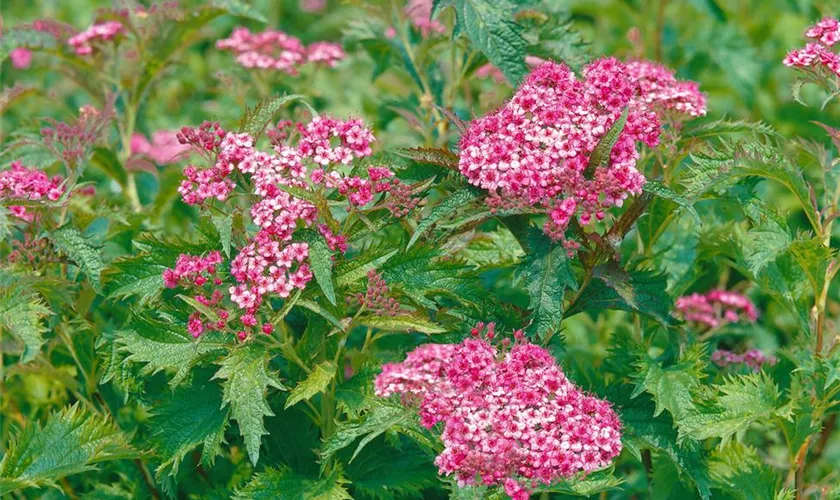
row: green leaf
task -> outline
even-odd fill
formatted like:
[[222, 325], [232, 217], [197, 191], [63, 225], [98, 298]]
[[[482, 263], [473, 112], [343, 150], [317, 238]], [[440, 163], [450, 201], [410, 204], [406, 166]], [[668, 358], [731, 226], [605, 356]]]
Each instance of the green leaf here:
[[809, 185], [805, 180], [800, 169], [795, 167], [773, 147], [757, 142], [743, 142], [732, 144], [726, 143], [716, 149], [692, 155], [690, 167], [682, 182], [686, 189], [683, 195], [692, 200], [712, 191], [722, 191], [743, 178], [759, 177], [775, 181], [786, 187], [798, 200], [813, 228], [821, 228], [821, 218], [817, 209], [812, 202]]
[[696, 487], [702, 498], [707, 499], [711, 496], [711, 481], [709, 477], [708, 465], [705, 459], [703, 446], [697, 441], [685, 440], [687, 441], [678, 445], [678, 434], [673, 421], [667, 413], [654, 417], [655, 406], [648, 395], [642, 395], [619, 406], [618, 410], [623, 427], [622, 441], [630, 452], [640, 461], [642, 450], [649, 449], [655, 451], [671, 460], [680, 475], [688, 477]]
[[666, 277], [651, 271], [624, 271], [615, 264], [607, 264], [596, 267], [590, 284], [566, 313], [567, 317], [585, 310], [593, 310], [614, 309], [635, 312], [651, 317], [664, 326], [673, 325], [675, 321], [670, 314], [673, 309], [673, 301], [666, 290], [667, 284]]
[[131, 446], [127, 437], [111, 422], [103, 417], [91, 414], [77, 404], [50, 415], [43, 426], [31, 421], [10, 443], [0, 464], [0, 495], [5, 495], [22, 488], [48, 486], [67, 476], [91, 470], [99, 463], [107, 461], [134, 458], [140, 455]]
[[308, 243], [309, 247], [309, 258], [313, 274], [324, 295], [331, 304], [336, 305], [336, 299], [332, 275], [332, 264], [333, 266], [332, 253], [323, 236], [312, 231], [301, 231], [302, 239]]
[[298, 305], [318, 314], [340, 330], [344, 330], [345, 326], [329, 311], [316, 302], [306, 299], [301, 298], [297, 302]]
[[194, 297], [180, 294], [176, 296], [183, 301], [193, 309], [212, 322], [217, 323], [220, 319], [216, 310], [212, 307], [200, 302], [196, 299]]
[[614, 475], [614, 466], [609, 468], [593, 472], [573, 478], [562, 480], [549, 486], [539, 486], [533, 491], [536, 493], [548, 492], [581, 497], [588, 497], [617, 489], [624, 481]]
[[341, 421], [332, 436], [326, 440], [321, 450], [321, 460], [322, 468], [327, 465], [336, 452], [353, 444], [358, 438], [362, 438], [355, 450], [350, 460], [351, 463], [367, 445], [378, 436], [393, 428], [403, 424], [409, 424], [412, 419], [416, 418], [412, 412], [400, 406], [392, 405], [378, 402], [371, 405], [370, 410], [364, 413], [362, 417], [356, 420], [348, 421]]
[[437, 324], [425, 318], [414, 315], [404, 314], [396, 316], [365, 316], [358, 319], [357, 324], [386, 331], [401, 332], [419, 332], [429, 334], [443, 333], [447, 330]]
[[473, 269], [465, 264], [443, 259], [440, 251], [429, 246], [415, 246], [409, 251], [396, 255], [380, 268], [380, 274], [387, 283], [399, 283], [402, 287], [401, 292], [420, 305], [433, 309], [437, 307], [435, 302], [428, 297], [443, 295], [462, 302], [481, 302], [487, 295], [480, 285]]
[[221, 367], [213, 378], [224, 379], [223, 388], [223, 403], [231, 406], [231, 417], [237, 421], [252, 464], [257, 466], [262, 436], [268, 434], [264, 426], [263, 417], [274, 415], [269, 406], [266, 397], [269, 386], [282, 390], [284, 387], [268, 369], [268, 354], [263, 346], [254, 342], [250, 342], [236, 349], [220, 362]]
[[100, 279], [102, 271], [105, 266], [102, 260], [99, 249], [92, 244], [89, 239], [85, 237], [74, 227], [70, 225], [65, 225], [52, 233], [51, 238], [57, 249], [64, 254], [71, 260], [86, 274], [94, 289], [98, 291], [101, 290], [101, 283]]
[[672, 201], [683, 208], [694, 217], [697, 222], [702, 224], [702, 220], [690, 200], [681, 195], [664, 185], [656, 181], [647, 180], [643, 188], [645, 192], [650, 193], [658, 197]]
[[237, 490], [233, 498], [235, 500], [352, 500], [352, 498], [344, 487], [345, 480], [341, 476], [337, 467], [331, 473], [320, 478], [313, 478], [296, 473], [287, 467], [282, 466], [278, 469], [269, 468], [258, 474], [241, 490]]
[[574, 27], [572, 16], [567, 11], [565, 6], [544, 2], [538, 6], [540, 10], [525, 10], [517, 13], [516, 20], [526, 28], [524, 35], [529, 44], [526, 54], [548, 60], [561, 61], [579, 73], [583, 65], [591, 59], [590, 46], [580, 31]]
[[[383, 444], [386, 440], [382, 439], [368, 446], [350, 463], [344, 465], [345, 473], [353, 488], [353, 492], [356, 497], [374, 500], [391, 500], [397, 498], [422, 498], [425, 490], [431, 490], [439, 484], [437, 469], [433, 463], [434, 455], [422, 452], [418, 447], [399, 442], [394, 447]], [[386, 469], [388, 474], [382, 474]]]
[[760, 498], [775, 499], [781, 480], [780, 475], [771, 467], [765, 464], [763, 460], [754, 449], [738, 442], [732, 442], [724, 447], [714, 452], [709, 463], [711, 476], [716, 484], [716, 488], [724, 491], [734, 498], [741, 500], [750, 500]]
[[230, 257], [230, 253], [232, 240], [232, 231], [234, 214], [232, 213], [224, 217], [216, 215], [211, 215], [211, 220], [219, 235], [219, 239], [223, 250], [226, 256]]
[[120, 350], [129, 354], [125, 361], [145, 364], [141, 374], [153, 374], [165, 369], [173, 369], [177, 372], [169, 384], [174, 387], [184, 380], [193, 366], [203, 359], [217, 357], [225, 352], [229, 347], [226, 335], [216, 332], [209, 332], [194, 340], [187, 332], [185, 323], [179, 322], [169, 322], [141, 316], [132, 321], [131, 330], [122, 332], [116, 341], [121, 345]]
[[678, 363], [663, 368], [660, 364], [652, 360], [645, 353], [643, 359], [638, 364], [639, 370], [635, 376], [637, 388], [632, 397], [637, 397], [643, 390], [651, 395], [656, 405], [653, 417], [659, 416], [666, 408], [675, 422], [679, 423], [681, 419], [694, 410], [695, 406], [693, 402], [692, 391], [701, 384], [705, 364], [701, 361], [699, 345], [682, 353]]
[[215, 456], [221, 453], [221, 445], [227, 425], [229, 412], [224, 406], [220, 387], [214, 383], [205, 380], [195, 382], [189, 386], [178, 390], [161, 404], [155, 406], [150, 426], [153, 430], [152, 441], [158, 454], [163, 461], [156, 471], [159, 482], [167, 474], [174, 476], [178, 473], [179, 466], [185, 456], [200, 445], [203, 445], [201, 462], [206, 466], [212, 466]]
[[398, 148], [393, 152], [402, 157], [407, 158], [422, 163], [426, 163], [443, 167], [454, 170], [458, 170], [459, 159], [458, 155], [447, 149], [422, 147], [416, 147], [412, 148]]
[[292, 406], [301, 401], [308, 400], [317, 394], [323, 392], [334, 379], [336, 372], [336, 367], [332, 362], [324, 361], [316, 366], [306, 379], [300, 382], [291, 392], [285, 404], [285, 408]]
[[527, 234], [528, 252], [524, 260], [517, 270], [517, 278], [525, 287], [530, 298], [529, 308], [532, 312], [527, 332], [543, 340], [549, 333], [557, 330], [563, 317], [565, 289], [577, 290], [577, 282], [567, 252], [563, 246], [552, 241], [538, 229], [532, 227]]
[[276, 96], [272, 98], [261, 101], [252, 109], [247, 110], [240, 123], [240, 131], [248, 134], [255, 138], [259, 138], [276, 113], [288, 102], [299, 99], [304, 99], [305, 95], [295, 94]]
[[517, 86], [528, 72], [528, 67], [524, 60], [528, 44], [521, 34], [522, 28], [512, 20], [512, 14], [517, 8], [517, 4], [509, 0], [435, 0], [431, 17], [437, 17], [444, 8], [451, 7], [455, 8], [456, 20], [455, 35], [465, 32], [475, 48], [481, 51], [494, 66], [499, 68], [513, 86]]
[[821, 238], [806, 239], [798, 239], [792, 242], [788, 250], [793, 257], [799, 264], [805, 273], [810, 283], [815, 296], [819, 296], [823, 291], [826, 280], [826, 272], [836, 256], [835, 250], [823, 244]]
[[23, 343], [23, 351], [20, 359], [20, 363], [26, 363], [32, 360], [39, 353], [44, 342], [43, 336], [46, 330], [43, 320], [52, 313], [43, 303], [36, 293], [15, 285], [2, 288], [0, 292], [0, 330], [11, 333]]
[[700, 440], [715, 437], [722, 438], [721, 446], [725, 446], [734, 435], [740, 440], [748, 428], [755, 422], [764, 422], [774, 416], [784, 414], [784, 410], [781, 406], [779, 390], [767, 374], [760, 372], [747, 375], [729, 377], [718, 387], [719, 397], [712, 399], [704, 398], [703, 404], [698, 404], [697, 409], [687, 415], [678, 422], [680, 439], [690, 438]]
[[473, 187], [467, 187], [456, 192], [448, 196], [439, 204], [432, 208], [428, 215], [422, 218], [416, 228], [407, 246], [409, 250], [425, 232], [441, 219], [453, 213], [459, 208], [467, 204], [481, 195], [481, 191]]
[[386, 248], [381, 250], [367, 249], [357, 257], [351, 260], [343, 262], [336, 266], [335, 274], [336, 276], [336, 285], [339, 287], [345, 287], [354, 284], [367, 277], [368, 272], [378, 268], [389, 260], [400, 251], [398, 250], [389, 250]]
[[608, 164], [612, 151], [626, 124], [629, 113], [629, 107], [625, 107], [620, 116], [599, 141], [590, 156], [588, 165], [584, 172], [584, 176], [591, 177], [597, 169]]
[[128, 176], [127, 172], [115, 153], [109, 149], [101, 147], [95, 147], [90, 162], [97, 166], [110, 177], [125, 189], [128, 181]]

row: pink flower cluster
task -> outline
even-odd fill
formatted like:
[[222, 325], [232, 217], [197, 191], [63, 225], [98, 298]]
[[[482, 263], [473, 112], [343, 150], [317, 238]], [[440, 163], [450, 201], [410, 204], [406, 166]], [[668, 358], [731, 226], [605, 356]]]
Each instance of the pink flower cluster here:
[[731, 351], [723, 350], [716, 350], [711, 357], [711, 361], [720, 367], [724, 368], [736, 365], [745, 365], [755, 371], [759, 371], [765, 365], [775, 365], [777, 361], [776, 357], [771, 355], [766, 355], [761, 351], [756, 349], [752, 349], [741, 354], [737, 354]]
[[[230, 318], [230, 313], [223, 304], [224, 295], [220, 287], [224, 281], [217, 276], [217, 270], [222, 261], [221, 254], [217, 251], [209, 253], [204, 257], [185, 254], [179, 255], [175, 268], [163, 270], [164, 285], [168, 288], [185, 287], [195, 292], [193, 298], [207, 309], [203, 313], [196, 311], [189, 316], [187, 327], [188, 331], [195, 339], [206, 331], [224, 331], [228, 326]], [[258, 321], [252, 312], [247, 311], [238, 318], [242, 325], [236, 336], [241, 340], [245, 340], [249, 334], [248, 329], [257, 325]], [[264, 333], [269, 334], [273, 331], [273, 326], [269, 323], [265, 323], [260, 327]], [[206, 292], [211, 292], [208, 298]]]
[[675, 305], [676, 309], [683, 317], [687, 321], [711, 328], [715, 328], [728, 323], [734, 323], [743, 320], [754, 322], [758, 319], [758, 313], [753, 303], [746, 297], [738, 293], [724, 290], [713, 290], [705, 294], [696, 293], [678, 298]]
[[[348, 201], [347, 210], [369, 203], [377, 193], [389, 191], [393, 185], [393, 172], [384, 167], [369, 167], [367, 178], [342, 174], [339, 170], [354, 159], [370, 155], [374, 136], [360, 119], [344, 120], [320, 115], [307, 124], [281, 122], [271, 136], [274, 153], [257, 151], [253, 136], [227, 132], [216, 123], [206, 122], [196, 129], [183, 128], [178, 135], [179, 143], [197, 148], [201, 155], [212, 159], [212, 166], [201, 169], [191, 165], [184, 170], [186, 178], [178, 189], [187, 204], [201, 204], [212, 198], [224, 201], [237, 186], [230, 176], [238, 170], [256, 198], [250, 208], [251, 220], [260, 229], [249, 243], [242, 248], [231, 263], [231, 274], [238, 284], [229, 287], [230, 299], [245, 312], [244, 318], [255, 325], [255, 316], [266, 294], [275, 294], [286, 299], [295, 289], [303, 289], [313, 276], [308, 263], [309, 244], [292, 240], [298, 229], [314, 226], [319, 217], [318, 209], [313, 203], [293, 195], [293, 190], [334, 189]], [[332, 251], [347, 251], [347, 239], [326, 224], [318, 224], [318, 230]]]
[[[24, 167], [21, 161], [14, 161], [8, 170], [0, 171], [0, 200], [10, 200], [33, 201], [40, 200], [45, 198], [51, 201], [57, 201], [65, 193], [64, 180], [61, 176], [49, 177], [46, 173], [40, 170]], [[17, 205], [12, 205], [8, 207], [12, 215], [31, 222], [33, 216], [28, 213], [25, 206]]]
[[70, 38], [68, 42], [74, 49], [76, 55], [92, 55], [94, 48], [92, 43], [100, 41], [108, 41], [112, 40], [125, 31], [124, 26], [119, 21], [108, 21], [106, 22], [92, 25], [87, 29]]
[[628, 61], [625, 64], [629, 77], [638, 84], [640, 93], [639, 100], [644, 104], [662, 114], [673, 112], [679, 117], [704, 117], [707, 111], [705, 95], [699, 91], [699, 86], [696, 82], [676, 80], [674, 71], [660, 64], [650, 61], [642, 60]]
[[[510, 101], [496, 112], [473, 121], [461, 140], [460, 170], [470, 182], [491, 192], [490, 204], [515, 203], [548, 207], [550, 218], [545, 230], [553, 238], [562, 239], [564, 230], [575, 213], [580, 213], [580, 222], [586, 226], [594, 217], [604, 219], [604, 208], [621, 205], [629, 195], [641, 193], [646, 178], [636, 168], [638, 140], [651, 147], [658, 145], [660, 124], [656, 114], [637, 103], [638, 85], [631, 79], [627, 66], [613, 58], [602, 58], [591, 63], [583, 71], [584, 78], [580, 80], [563, 64], [547, 62], [532, 71]], [[626, 124], [613, 148], [607, 163], [588, 171], [590, 157], [600, 140], [629, 106], [629, 113]]]
[[271, 69], [284, 72], [291, 75], [297, 75], [301, 66], [308, 63], [316, 63], [331, 67], [344, 58], [345, 53], [339, 44], [327, 42], [317, 42], [307, 47], [299, 39], [281, 31], [269, 29], [259, 33], [253, 33], [247, 28], [241, 27], [235, 29], [229, 38], [219, 40], [215, 43], [217, 48], [223, 50], [230, 50], [236, 54], [236, 61], [245, 68]]
[[435, 462], [442, 474], [454, 475], [460, 485], [482, 484], [503, 486], [506, 492], [516, 500], [525, 500], [536, 483], [549, 484], [556, 480], [606, 467], [621, 451], [621, 423], [609, 403], [584, 393], [567, 379], [549, 352], [540, 347], [519, 339], [510, 350], [501, 353], [485, 339], [469, 338], [458, 344], [426, 344], [412, 351], [402, 363], [386, 364], [375, 382], [376, 394], [381, 397], [399, 394], [405, 403], [418, 402], [422, 425], [430, 428], [439, 422], [444, 422], [442, 438], [445, 448]]
[[145, 155], [152, 159], [157, 165], [165, 165], [176, 162], [186, 157], [191, 149], [190, 145], [181, 143], [178, 132], [165, 130], [161, 130], [153, 133], [150, 141], [142, 134], [136, 133], [132, 135], [130, 147], [132, 154]]
[[791, 67], [808, 68], [818, 69], [822, 67], [826, 68], [835, 75], [840, 76], [840, 55], [832, 51], [832, 47], [840, 40], [840, 21], [833, 18], [825, 18], [807, 30], [806, 37], [815, 41], [807, 43], [805, 47], [790, 51], [783, 61], [784, 65]]

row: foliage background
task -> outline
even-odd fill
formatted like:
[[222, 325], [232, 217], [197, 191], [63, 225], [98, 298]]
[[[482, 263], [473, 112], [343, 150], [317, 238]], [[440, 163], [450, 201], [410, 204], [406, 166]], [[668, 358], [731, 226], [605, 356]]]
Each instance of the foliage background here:
[[[679, 78], [698, 81], [709, 97], [709, 122], [726, 115], [733, 120], [764, 121], [784, 136], [800, 136], [826, 145], [831, 144], [813, 119], [836, 126], [838, 115], [836, 103], [820, 111], [821, 92], [807, 88], [802, 94], [810, 106], [803, 106], [792, 99], [790, 89], [796, 74], [780, 64], [787, 50], [801, 44], [803, 29], [822, 15], [837, 14], [839, 6], [832, 1], [786, 0], [636, 0], [587, 0], [576, 2], [550, 2], [571, 15], [573, 26], [590, 45], [586, 49], [590, 55], [641, 56], [659, 60], [678, 71]], [[206, 32], [213, 33], [184, 52], [174, 70], [153, 90], [139, 116], [138, 130], [145, 133], [199, 123], [207, 118], [235, 124], [246, 105], [253, 105], [259, 98], [253, 86], [225, 85], [226, 72], [235, 72], [230, 55], [213, 49], [214, 40], [228, 34], [240, 21], [227, 16], [214, 21]], [[302, 75], [316, 107], [340, 116], [359, 115], [372, 124], [379, 141], [392, 147], [417, 145], [417, 136], [394, 114], [394, 104], [409, 105], [415, 97], [408, 91], [404, 75], [391, 72], [371, 80], [376, 63], [360, 50], [333, 70]], [[49, 90], [7, 110], [1, 119], [0, 144], [15, 130], [32, 125], [34, 117], [66, 117], [88, 101], [82, 91], [51, 68], [50, 58], [38, 54], [29, 70], [14, 70], [7, 60], [0, 69], [3, 87], [18, 82], [37, 84]], [[596, 315], [577, 315], [564, 322], [564, 345], [559, 354], [565, 372], [584, 387], [599, 389], [594, 370], [614, 345], [610, 339], [614, 331], [629, 327], [629, 315], [618, 311]], [[331, 2], [324, 14], [301, 13], [295, 0], [255, 0], [252, 5], [276, 27], [307, 41], [350, 39], [354, 21], [365, 14], [365, 2]], [[71, 372], [20, 371], [5, 387], [4, 406], [13, 398], [28, 421], [42, 420], [46, 414], [73, 401]], [[80, 28], [87, 25], [95, 10], [108, 4], [86, 0], [21, 2], [5, 1], [2, 6], [3, 28], [38, 18], [58, 18]], [[791, 315], [759, 290], [750, 295], [763, 314], [752, 334], [752, 345], [771, 351], [793, 344], [797, 329]], [[693, 289], [703, 290], [716, 285], [736, 287], [745, 280], [736, 273], [720, 272], [727, 266], [713, 256], [695, 262], [683, 260], [679, 250], [668, 264], [674, 269], [695, 264], [702, 272]], [[469, 84], [484, 96], [470, 109], [461, 101], [454, 110], [463, 117], [483, 114], [509, 95], [511, 89], [485, 81], [474, 81]], [[785, 212], [794, 230], [805, 227], [806, 221], [791, 195], [772, 185], [762, 185], [764, 200]], [[483, 283], [511, 303], [527, 306], [528, 297], [511, 285], [511, 271], [485, 272]], [[700, 203], [697, 208], [704, 220], [731, 221], [744, 220], [740, 210], [725, 203]], [[219, 465], [230, 486], [237, 486], [250, 472], [242, 455]], [[644, 496], [646, 491], [643, 468], [619, 463], [626, 476], [625, 491]], [[840, 466], [840, 440], [834, 439], [826, 449], [820, 466], [831, 482]], [[190, 208], [176, 203], [166, 226], [173, 230], [191, 228], [195, 215]], [[184, 478], [178, 492], [192, 491], [196, 498], [224, 497], [224, 490], [206, 490], [195, 478]], [[150, 417], [139, 407], [125, 404], [119, 417], [126, 422], [143, 422]], [[782, 461], [784, 442], [769, 440], [761, 453], [771, 462]], [[155, 176], [140, 174], [141, 196], [152, 198], [160, 187]], [[126, 241], [102, 241], [106, 262], [124, 252]], [[660, 484], [654, 497], [672, 498], [686, 486]], [[62, 498], [61, 490], [29, 490], [26, 497]], [[274, 442], [274, 434], [266, 442], [267, 453], [282, 456], [286, 443]], [[19, 423], [6, 418], [0, 427], [3, 444]], [[403, 345], [381, 354], [383, 360], [397, 359], [411, 346]], [[296, 424], [287, 418], [276, 417], [266, 424], [272, 429]], [[661, 482], [675, 481], [663, 461]], [[640, 42], [634, 45], [627, 36], [631, 29], [638, 29]], [[165, 391], [165, 376], [153, 380], [161, 394]], [[313, 456], [283, 458], [314, 464]], [[791, 370], [790, 363], [780, 363], [777, 371]], [[416, 464], [409, 462], [390, 465], [409, 468]], [[626, 493], [612, 493], [610, 497], [623, 498]], [[836, 300], [838, 292], [835, 286], [830, 295]], [[431, 488], [426, 495], [440, 494]], [[135, 431], [147, 432], [141, 424]]]

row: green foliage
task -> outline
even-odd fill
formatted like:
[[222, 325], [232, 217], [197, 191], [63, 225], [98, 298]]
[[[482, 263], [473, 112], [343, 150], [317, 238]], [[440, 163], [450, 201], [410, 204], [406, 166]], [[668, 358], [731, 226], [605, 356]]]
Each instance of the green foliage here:
[[129, 444], [128, 438], [109, 420], [83, 409], [78, 404], [49, 415], [43, 426], [31, 421], [10, 444], [0, 463], [0, 494], [6, 495], [21, 488], [50, 486], [67, 476], [92, 470], [96, 464], [108, 461], [135, 458], [140, 454]]
[[28, 362], [40, 353], [41, 348], [45, 341], [44, 336], [46, 329], [44, 325], [44, 319], [52, 313], [37, 295], [26, 289], [12, 286], [0, 290], [0, 330], [10, 333], [24, 344], [20, 360], [21, 364]]
[[781, 396], [774, 382], [764, 373], [728, 377], [721, 385], [715, 387], [719, 394], [711, 399], [704, 397], [702, 401], [697, 401], [697, 409], [688, 413], [679, 423], [680, 439], [689, 438], [700, 440], [714, 437], [721, 438], [721, 445], [725, 446], [733, 437], [741, 442], [744, 434], [753, 423], [766, 421], [775, 417], [787, 418], [790, 408], [780, 402]]
[[672, 325], [675, 321], [670, 314], [673, 309], [673, 302], [666, 290], [667, 285], [665, 276], [651, 271], [625, 271], [612, 264], [598, 266], [594, 269], [592, 281], [567, 312], [569, 316], [582, 311], [595, 311], [605, 309], [615, 309], [636, 312], [651, 317], [664, 326]]
[[217, 379], [223, 379], [223, 403], [229, 405], [232, 418], [237, 421], [241, 434], [244, 438], [247, 451], [252, 464], [256, 465], [258, 461], [262, 436], [268, 433], [264, 426], [263, 417], [274, 415], [267, 401], [268, 386], [278, 389], [285, 389], [275, 375], [268, 370], [268, 354], [263, 347], [255, 343], [249, 343], [234, 350], [219, 363], [221, 367], [213, 377]]
[[222, 391], [217, 384], [205, 381], [195, 381], [191, 386], [179, 388], [160, 405], [156, 406], [154, 415], [151, 422], [154, 433], [152, 440], [158, 453], [164, 460], [156, 471], [159, 479], [167, 473], [174, 476], [178, 473], [179, 466], [186, 455], [202, 444], [201, 462], [205, 466], [212, 466], [217, 455], [221, 454], [221, 444], [224, 440], [224, 436], [230, 410], [223, 405]]
[[301, 401], [309, 400], [315, 395], [324, 391], [333, 380], [336, 374], [336, 368], [334, 364], [328, 361], [325, 361], [315, 366], [311, 373], [292, 390], [286, 402], [285, 407], [287, 408], [296, 404]]
[[181, 322], [142, 317], [134, 318], [131, 325], [132, 329], [121, 332], [116, 341], [121, 345], [120, 350], [127, 353], [126, 361], [143, 364], [141, 374], [153, 374], [165, 369], [171, 369], [177, 371], [170, 382], [173, 387], [178, 385], [185, 380], [193, 366], [203, 359], [210, 359], [218, 357], [226, 351], [230, 345], [230, 340], [219, 334], [204, 335], [199, 339], [194, 339], [187, 333], [185, 324]]
[[444, 8], [453, 7], [456, 15], [456, 25], [453, 37], [464, 32], [476, 48], [482, 51], [491, 63], [502, 71], [507, 79], [514, 85], [518, 85], [528, 71], [524, 58], [527, 44], [521, 33], [522, 29], [509, 16], [516, 8], [516, 3], [510, 0], [493, 1], [485, 0], [435, 0], [431, 17], [436, 17]]
[[478, 189], [471, 187], [466, 187], [448, 196], [439, 204], [434, 207], [419, 223], [407, 245], [407, 249], [410, 249], [426, 231], [432, 227], [443, 218], [454, 213], [458, 209], [464, 205], [479, 197], [480, 193]]
[[323, 236], [312, 231], [308, 231], [302, 238], [309, 244], [309, 256], [314, 277], [324, 295], [331, 304], [336, 305], [336, 296], [333, 281], [332, 262], [332, 252], [329, 248], [326, 241]]
[[568, 255], [562, 245], [550, 242], [538, 229], [531, 229], [528, 234], [528, 255], [518, 268], [518, 278], [527, 290], [530, 298], [529, 308], [532, 312], [528, 333], [539, 338], [545, 338], [548, 334], [556, 331], [563, 316], [563, 299], [566, 289], [577, 290], [577, 282]]
[[77, 229], [69, 225], [66, 225], [53, 232], [50, 236], [58, 251], [65, 255], [87, 275], [93, 287], [98, 290], [101, 287], [100, 278], [104, 266], [99, 249], [94, 246], [89, 238], [84, 237]]
[[337, 469], [330, 474], [320, 478], [313, 478], [300, 475], [288, 468], [283, 467], [278, 469], [269, 468], [258, 474], [243, 488], [237, 491], [233, 498], [237, 500], [267, 500], [271, 499], [306, 500], [351, 500], [352, 498], [344, 487], [345, 481]]

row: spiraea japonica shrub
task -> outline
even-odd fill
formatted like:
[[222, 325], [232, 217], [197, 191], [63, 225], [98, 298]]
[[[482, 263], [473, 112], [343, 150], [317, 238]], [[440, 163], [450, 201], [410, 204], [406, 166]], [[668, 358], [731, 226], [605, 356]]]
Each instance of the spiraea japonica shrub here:
[[[116, 6], [15, 4], [3, 13], [0, 154], [0, 496], [12, 498], [209, 498], [370, 499], [413, 498], [671, 498], [796, 499], [837, 497], [840, 449], [836, 424], [840, 387], [835, 219], [838, 214], [838, 11], [757, 1], [748, 16], [731, 2], [573, 2], [563, 9], [550, 2], [469, 0], [216, 2], [120, 3]], [[761, 14], [781, 19], [772, 30]]]

